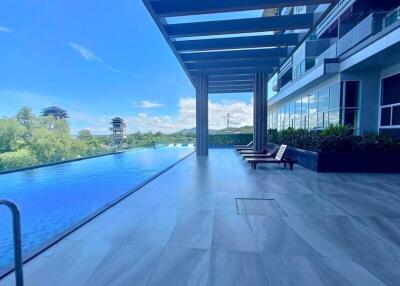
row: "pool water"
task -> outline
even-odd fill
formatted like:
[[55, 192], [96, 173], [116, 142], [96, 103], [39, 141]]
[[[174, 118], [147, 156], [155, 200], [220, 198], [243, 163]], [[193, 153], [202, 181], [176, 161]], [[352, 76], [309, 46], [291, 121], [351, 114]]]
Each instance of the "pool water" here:
[[[21, 212], [23, 253], [26, 254], [64, 231], [71, 226], [98, 210], [179, 160], [193, 151], [192, 147], [155, 148], [140, 149], [122, 153], [101, 157], [24, 171], [8, 174], [0, 175], [0, 199], [11, 200], [17, 204]], [[13, 260], [13, 253], [11, 215], [8, 209], [0, 205], [0, 269], [10, 265]]]

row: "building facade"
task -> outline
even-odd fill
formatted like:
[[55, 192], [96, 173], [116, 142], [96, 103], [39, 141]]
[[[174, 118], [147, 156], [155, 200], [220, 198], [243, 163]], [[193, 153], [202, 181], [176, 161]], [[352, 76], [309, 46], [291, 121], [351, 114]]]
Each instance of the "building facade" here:
[[[339, 124], [351, 127], [356, 135], [368, 132], [378, 132], [400, 137], [400, 1], [342, 0], [330, 12], [303, 44], [291, 53], [291, 57], [284, 63], [276, 74], [274, 83], [270, 82], [276, 92], [268, 101], [268, 128], [281, 130], [288, 128], [301, 128], [311, 130], [320, 130], [329, 126]], [[307, 13], [310, 9], [315, 13], [323, 12], [325, 8], [323, 4], [305, 7], [285, 8], [277, 12], [282, 15]]]

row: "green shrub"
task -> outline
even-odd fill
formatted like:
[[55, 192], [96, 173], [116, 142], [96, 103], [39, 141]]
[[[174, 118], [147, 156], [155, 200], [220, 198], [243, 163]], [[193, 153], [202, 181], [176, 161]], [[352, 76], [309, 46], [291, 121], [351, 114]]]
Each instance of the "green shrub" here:
[[239, 145], [243, 145], [247, 144], [254, 139], [252, 134], [212, 134], [214, 135], [209, 135], [209, 144], [211, 147], [216, 146], [226, 146]]
[[353, 136], [349, 128], [341, 126], [332, 126], [320, 132], [289, 128], [289, 129], [279, 131], [275, 130], [268, 130], [268, 141], [277, 144], [285, 144], [291, 147], [313, 151], [324, 152], [377, 152], [381, 151], [388, 152], [400, 152], [400, 141], [395, 141], [390, 137], [384, 135], [371, 133], [360, 136]]
[[5, 170], [22, 168], [27, 167], [38, 164], [38, 161], [35, 156], [31, 153], [29, 149], [23, 148], [25, 149], [20, 149], [17, 151], [12, 152], [8, 152], [0, 154], [0, 171], [4, 171]]

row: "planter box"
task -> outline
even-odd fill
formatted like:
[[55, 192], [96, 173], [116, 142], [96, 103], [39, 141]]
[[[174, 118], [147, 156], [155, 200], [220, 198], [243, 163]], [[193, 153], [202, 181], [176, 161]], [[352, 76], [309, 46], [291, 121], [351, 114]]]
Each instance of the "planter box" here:
[[400, 153], [365, 153], [347, 152], [325, 153], [309, 151], [301, 149], [293, 148], [289, 147], [287, 150], [287, 156], [298, 161], [298, 164], [308, 169], [318, 172], [360, 172], [383, 173], [400, 173]]

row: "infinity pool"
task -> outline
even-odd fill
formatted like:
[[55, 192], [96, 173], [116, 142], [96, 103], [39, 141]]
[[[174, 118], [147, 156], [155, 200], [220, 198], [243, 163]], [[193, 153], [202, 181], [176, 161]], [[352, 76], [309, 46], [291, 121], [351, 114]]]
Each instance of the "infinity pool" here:
[[[154, 149], [140, 149], [118, 154], [101, 157], [8, 174], [0, 175], [0, 199], [6, 199], [15, 202], [19, 207], [21, 213], [22, 227], [23, 251], [26, 254], [96, 211], [176, 162], [194, 150], [190, 147], [177, 147], [171, 148], [165, 147]], [[0, 206], [0, 269], [10, 265], [13, 260], [12, 243], [11, 215], [6, 207]]]

